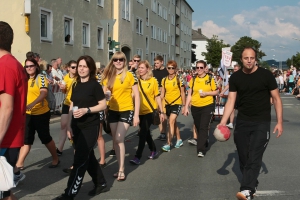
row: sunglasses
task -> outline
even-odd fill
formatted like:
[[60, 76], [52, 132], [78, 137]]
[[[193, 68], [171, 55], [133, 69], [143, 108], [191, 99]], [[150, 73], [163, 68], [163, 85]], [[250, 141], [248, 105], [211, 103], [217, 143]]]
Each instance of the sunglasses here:
[[168, 70], [174, 70], [176, 68], [174, 67], [167, 67]]
[[196, 69], [204, 69], [204, 67], [196, 67]]
[[35, 65], [26, 65], [25, 68], [28, 68], [35, 67]]
[[135, 62], [140, 62], [140, 60], [132, 60]]
[[71, 69], [75, 69], [77, 67], [75, 66], [70, 66]]
[[123, 62], [124, 60], [124, 58], [117, 58], [112, 60], [114, 61], [112, 62], [117, 62], [118, 61]]

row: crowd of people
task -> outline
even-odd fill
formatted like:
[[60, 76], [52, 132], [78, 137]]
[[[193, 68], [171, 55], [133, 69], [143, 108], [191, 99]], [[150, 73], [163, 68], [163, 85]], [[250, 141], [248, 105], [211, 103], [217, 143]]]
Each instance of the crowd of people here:
[[294, 97], [299, 98], [300, 98], [300, 70], [297, 71], [296, 67], [291, 67], [291, 69], [283, 70], [274, 70], [273, 74], [274, 74], [278, 88], [281, 93], [291, 94], [292, 95], [297, 95]]
[[[74, 160], [71, 167], [63, 170], [70, 175], [64, 193], [54, 199], [59, 200], [67, 200], [74, 199], [81, 187], [86, 170], [91, 177], [95, 187], [87, 194], [93, 196], [109, 191], [102, 168], [106, 166], [105, 157], [105, 142], [102, 135], [103, 129], [112, 136], [113, 148], [109, 155], [117, 157], [118, 171], [111, 175], [118, 181], [126, 181], [125, 160], [125, 148], [124, 139], [130, 126], [139, 127], [138, 135], [139, 139], [138, 147], [134, 158], [130, 160], [130, 164], [139, 165], [147, 141], [149, 152], [148, 159], [155, 159], [158, 155], [158, 149], [151, 135], [150, 126], [158, 119], [160, 135], [157, 139], [167, 142], [160, 148], [166, 152], [182, 147], [183, 143], [177, 123], [177, 119], [180, 114], [187, 116], [191, 113], [194, 122], [192, 139], [188, 142], [196, 146], [196, 156], [202, 158], [206, 155], [209, 129], [215, 108], [215, 97], [220, 95], [224, 99], [224, 91], [220, 91], [217, 75], [210, 72], [205, 61], [197, 61], [195, 69], [190, 71], [181, 71], [174, 60], [164, 61], [161, 55], [155, 56], [153, 69], [149, 62], [136, 55], [128, 63], [124, 53], [116, 51], [104, 69], [97, 69], [94, 59], [87, 55], [81, 56], [76, 60], [70, 60], [65, 67], [61, 67], [61, 58], [51, 60], [51, 65], [41, 61], [39, 55], [31, 52], [26, 55], [26, 59], [23, 66], [10, 54], [13, 37], [13, 32], [10, 26], [4, 22], [0, 22], [0, 127], [0, 141], [1, 153], [14, 168], [14, 179], [16, 184], [25, 178], [23, 172], [25, 159], [34, 141], [35, 132], [51, 154], [52, 162], [49, 168], [56, 168], [60, 163], [59, 157], [63, 154], [64, 144], [67, 138], [73, 143], [74, 151]], [[237, 198], [243, 200], [252, 199], [258, 184], [257, 179], [261, 165], [263, 154], [270, 137], [270, 98], [272, 97], [277, 116], [278, 123], [275, 127], [274, 132], [278, 131], [278, 138], [282, 132], [282, 106], [276, 82], [271, 72], [257, 66], [256, 51], [250, 47], [246, 47], [241, 53], [242, 69], [238, 66], [230, 78], [229, 87], [228, 102], [224, 101], [225, 107], [224, 115], [219, 125], [227, 125], [228, 118], [234, 117], [234, 109], [239, 109], [236, 122], [234, 137], [239, 156], [241, 171], [243, 175], [240, 190], [237, 194]], [[51, 136], [49, 123], [50, 117], [50, 111], [47, 100], [47, 96], [50, 89], [49, 85], [55, 85], [66, 95], [62, 105], [61, 130], [57, 147]], [[16, 199], [10, 191], [2, 191], [0, 199]], [[101, 158], [98, 163], [94, 153], [94, 147], [97, 143]], [[252, 80], [259, 80], [254, 85]], [[11, 83], [8, 87], [4, 82]]]

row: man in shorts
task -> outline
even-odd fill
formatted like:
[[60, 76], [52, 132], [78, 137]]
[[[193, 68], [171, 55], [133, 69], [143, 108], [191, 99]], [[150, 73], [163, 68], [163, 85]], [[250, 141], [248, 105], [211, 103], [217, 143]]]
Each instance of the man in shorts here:
[[[14, 168], [14, 178], [15, 184], [24, 179], [25, 175], [15, 168], [20, 149], [24, 143], [25, 120], [27, 89], [27, 76], [22, 66], [11, 54], [11, 47], [13, 40], [13, 30], [7, 22], [0, 21], [0, 156], [4, 156], [9, 164]], [[10, 191], [0, 191], [0, 199], [9, 200], [13, 200], [17, 198]]]

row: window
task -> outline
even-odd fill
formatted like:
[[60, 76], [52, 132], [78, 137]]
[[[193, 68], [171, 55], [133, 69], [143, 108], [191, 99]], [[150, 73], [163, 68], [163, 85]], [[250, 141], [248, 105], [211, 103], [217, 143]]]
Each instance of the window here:
[[148, 55], [149, 49], [149, 45], [148, 36], [146, 36], [146, 50], [145, 54]]
[[151, 64], [154, 65], [154, 60], [156, 56], [156, 53], [155, 52], [151, 52]]
[[89, 47], [90, 45], [90, 26], [89, 24], [84, 22], [82, 25], [82, 38], [83, 36], [82, 41], [82, 45], [85, 47]]
[[103, 7], [104, 7], [104, 0], [97, 0], [97, 5]]
[[151, 38], [156, 39], [156, 27], [153, 25], [151, 25]]
[[122, 18], [126, 20], [130, 21], [130, 0], [122, 0]]
[[149, 26], [149, 9], [147, 7], [146, 12], [146, 25]]
[[64, 40], [66, 44], [73, 44], [74, 36], [74, 19], [70, 17], [66, 16], [64, 18]]
[[159, 16], [163, 17], [162, 8], [161, 4], [159, 2], [157, 5], [157, 12]]
[[99, 27], [97, 29], [97, 43], [98, 49], [103, 49], [103, 45], [104, 41], [103, 36], [103, 28]]
[[141, 18], [137, 17], [136, 22], [136, 32], [141, 35], [143, 34], [143, 22]]
[[164, 31], [164, 37], [163, 42], [166, 43], [167, 43], [167, 33], [168, 32]]
[[166, 8], [164, 6], [163, 11], [163, 17], [166, 21], [167, 19], [167, 15], [168, 13]]
[[52, 24], [52, 11], [45, 9], [41, 9], [40, 12], [40, 35], [41, 41], [51, 42], [52, 40], [52, 31], [53, 33]]
[[171, 35], [171, 45], [175, 46], [173, 45], [175, 45], [175, 39], [174, 35]]
[[151, 5], [152, 11], [156, 13], [156, 10], [157, 0], [152, 0], [152, 7]]
[[160, 37], [161, 39], [161, 34], [160, 30], [161, 30], [158, 26], [157, 28], [157, 35], [156, 39], [159, 41], [161, 41]]
[[141, 60], [143, 60], [143, 50], [141, 48], [137, 48], [136, 54], [141, 56]]
[[175, 15], [171, 15], [171, 24], [175, 26]]

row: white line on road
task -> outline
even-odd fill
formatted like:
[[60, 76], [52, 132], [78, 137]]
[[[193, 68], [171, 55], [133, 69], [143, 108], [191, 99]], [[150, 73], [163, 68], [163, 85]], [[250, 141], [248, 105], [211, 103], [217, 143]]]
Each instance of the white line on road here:
[[255, 196], [279, 196], [285, 193], [284, 191], [272, 190], [267, 190], [265, 191], [257, 191]]
[[295, 99], [295, 97], [293, 96], [289, 97], [281, 97], [281, 99], [286, 98], [290, 98]]

